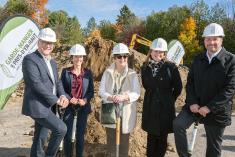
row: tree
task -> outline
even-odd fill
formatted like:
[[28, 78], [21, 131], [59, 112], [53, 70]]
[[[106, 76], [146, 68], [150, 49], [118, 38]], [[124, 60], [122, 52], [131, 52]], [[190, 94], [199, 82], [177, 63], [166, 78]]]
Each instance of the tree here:
[[197, 39], [202, 42], [199, 44], [203, 44], [202, 34], [205, 27], [208, 23], [210, 16], [210, 11], [208, 5], [203, 1], [205, 0], [197, 0], [196, 2], [191, 5], [192, 16], [195, 20], [196, 21], [197, 33], [196, 31], [197, 35]]
[[3, 13], [4, 9], [0, 6], [0, 22], [1, 24], [3, 19], [1, 15], [5, 14]]
[[130, 22], [129, 20], [134, 17], [135, 17], [134, 13], [131, 12], [129, 8], [125, 5], [120, 9], [120, 15], [117, 15], [117, 20], [116, 18], [117, 24], [118, 25], [123, 26], [124, 28], [124, 26], [129, 24]]
[[65, 32], [62, 34], [64, 34], [63, 43], [67, 43], [68, 44], [73, 45], [77, 43], [82, 43], [84, 39], [80, 24], [77, 18], [75, 17], [71, 18], [69, 18], [67, 24], [66, 22]]
[[231, 2], [231, 6], [232, 10], [231, 8], [232, 12], [232, 16], [231, 17], [234, 22], [235, 22], [235, 0], [234, 0], [232, 1]]
[[9, 0], [6, 4], [2, 10], [0, 15], [0, 19], [3, 19], [9, 16], [16, 14], [23, 14], [31, 17], [41, 26], [45, 26], [46, 23], [48, 23], [48, 20], [46, 11], [45, 6], [48, 0], [36, 0], [38, 1], [32, 0]]
[[211, 8], [210, 13], [209, 20], [210, 22], [223, 23], [223, 22], [226, 18], [226, 12], [224, 8], [222, 8], [222, 6], [218, 3], [217, 3]]
[[235, 39], [234, 41], [235, 37], [235, 21], [234, 21], [231, 19], [226, 19], [225, 21], [224, 19], [223, 26], [225, 34], [225, 37], [223, 41], [223, 46], [229, 51], [235, 54]]
[[115, 35], [117, 31], [115, 28], [115, 26], [109, 21], [103, 20], [101, 21], [100, 22], [99, 28], [101, 35], [101, 37], [105, 39], [109, 39], [115, 41]]
[[81, 28], [79, 22], [76, 17], [74, 17], [70, 18], [67, 13], [67, 12], [60, 10], [62, 11], [58, 11], [52, 12], [49, 14], [49, 21], [48, 26], [53, 28], [56, 32], [58, 41], [58, 43], [69, 44], [74, 44], [78, 42], [82, 42], [83, 41], [83, 37]]
[[33, 10], [33, 12], [31, 16], [39, 25], [43, 27], [48, 23], [48, 19], [47, 12], [45, 6], [47, 4], [48, 0], [26, 0]]
[[221, 22], [222, 27], [223, 26], [225, 34], [225, 38], [223, 40], [223, 46], [229, 51], [235, 54], [235, 36], [235, 4], [235, 0], [231, 0], [231, 1], [222, 2], [219, 4], [222, 4], [224, 9], [226, 13], [226, 18], [223, 19], [223, 22]]
[[58, 11], [55, 11], [50, 13], [49, 16], [49, 25], [51, 26], [62, 25], [66, 25], [66, 24], [68, 21], [68, 16], [67, 12], [66, 12], [62, 10]]
[[87, 24], [87, 28], [91, 31], [95, 29], [96, 27], [97, 29], [97, 26], [96, 21], [94, 17], [91, 17], [88, 22]]
[[84, 34], [85, 36], [89, 36], [89, 34], [97, 28], [97, 26], [96, 21], [94, 17], [92, 17], [88, 20], [87, 25], [87, 26], [84, 30]]
[[[169, 7], [168, 11], [162, 12], [156, 12], [158, 13], [152, 12], [151, 15], [147, 16], [145, 27], [145, 30], [144, 37], [150, 40], [153, 40], [159, 37], [161, 37], [165, 39], [167, 41], [169, 41], [173, 39], [177, 39], [178, 36], [180, 31], [180, 26], [186, 18], [190, 16], [190, 11], [188, 7], [186, 6], [180, 7], [174, 6], [170, 8]], [[146, 53], [147, 49], [148, 48], [143, 48], [146, 50], [144, 50]]]
[[229, 18], [233, 20], [235, 23], [235, 0], [226, 0], [228, 1], [224, 1], [220, 2], [221, 7], [225, 10], [227, 18]]
[[32, 10], [28, 4], [25, 0], [8, 0], [8, 1], [5, 5], [1, 12], [0, 17], [1, 21], [2, 20], [8, 17], [9, 16], [11, 16], [15, 14], [23, 14], [29, 16], [31, 15], [33, 11]]
[[60, 10], [60, 11], [51, 12], [49, 15], [49, 21], [48, 26], [53, 28], [56, 31], [57, 35], [58, 42], [60, 43], [60, 40], [65, 40], [63, 39], [66, 26], [66, 25], [68, 21], [68, 14], [64, 11]]
[[0, 5], [0, 14], [2, 14], [3, 10], [3, 9]]
[[178, 37], [180, 41], [181, 41], [184, 46], [186, 54], [185, 55], [184, 60], [184, 64], [189, 65], [191, 62], [193, 58], [198, 52], [202, 50], [203, 49], [199, 46], [199, 42], [196, 38], [196, 24], [195, 20], [191, 17], [188, 18], [187, 17], [183, 23], [182, 23], [180, 28], [181, 30]]
[[115, 41], [117, 42], [121, 42], [127, 44], [128, 46], [130, 42], [133, 34], [136, 33], [140, 35], [142, 35], [144, 31], [144, 21], [134, 15], [126, 5], [124, 5], [120, 10], [120, 15], [117, 15], [117, 20], [116, 18], [117, 23], [114, 25], [113, 26], [116, 31], [115, 32], [115, 37], [116, 35]]
[[178, 37], [180, 30], [180, 26], [184, 20], [186, 18], [190, 16], [190, 12], [189, 8], [185, 6], [181, 7], [174, 6], [170, 8], [165, 12], [160, 12], [156, 13], [152, 12], [151, 15], [147, 16], [145, 31], [145, 33], [144, 35], [147, 39], [152, 40], [156, 38], [161, 37], [169, 41], [170, 40], [175, 39]]
[[20, 14], [18, 13], [25, 14], [31, 14], [32, 12], [32, 11], [29, 7], [29, 6], [26, 2], [25, 0], [9, 0], [7, 3], [5, 9], [6, 7], [6, 12], [11, 15], [16, 14]]
[[[132, 17], [129, 19], [129, 23], [127, 24], [123, 27], [123, 31], [119, 33], [115, 36], [117, 36], [117, 41], [120, 42], [124, 43], [128, 45], [130, 44], [133, 34], [137, 34], [141, 36], [144, 34], [145, 28], [145, 22], [137, 17]], [[135, 46], [135, 50], [136, 49], [140, 50], [139, 47]], [[141, 50], [140, 52], [145, 52]]]

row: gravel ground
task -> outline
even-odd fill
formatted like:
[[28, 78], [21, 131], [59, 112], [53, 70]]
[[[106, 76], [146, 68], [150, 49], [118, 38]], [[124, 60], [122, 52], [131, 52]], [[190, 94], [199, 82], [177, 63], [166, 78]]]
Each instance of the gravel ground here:
[[[32, 137], [30, 132], [33, 130], [31, 126], [33, 125], [33, 121], [28, 117], [21, 115], [21, 108], [22, 100], [21, 98], [11, 98], [4, 110], [0, 111], [0, 157], [28, 157], [29, 155], [30, 148], [32, 141]], [[222, 157], [235, 157], [235, 126], [234, 122], [231, 126], [227, 127], [225, 131], [224, 139], [222, 149]], [[198, 133], [194, 151], [192, 157], [200, 157], [204, 156], [206, 147], [205, 133], [203, 125], [199, 125]], [[174, 152], [169, 152], [165, 157], [177, 157], [178, 155]], [[169, 142], [174, 145], [174, 138], [172, 133], [169, 137]], [[192, 128], [188, 129], [189, 137], [192, 130]], [[233, 115], [233, 122], [235, 121], [235, 115]]]
[[[231, 126], [230, 126], [225, 129], [225, 133], [223, 138], [222, 149], [222, 157], [235, 157], [235, 123], [234, 125], [235, 119], [235, 114], [233, 114], [232, 119], [233, 122]], [[203, 125], [199, 125], [196, 141], [192, 157], [201, 157], [205, 156], [206, 148], [206, 138], [205, 131]], [[178, 157], [177, 153], [173, 153], [171, 152], [165, 157]], [[172, 133], [169, 138], [170, 143], [174, 143], [174, 136]], [[188, 131], [188, 137], [191, 138], [191, 134], [193, 129], [191, 126]]]
[[22, 115], [21, 112], [21, 105], [18, 104], [22, 104], [22, 99], [18, 98], [11, 98], [10, 100], [2, 111], [0, 111], [0, 157], [24, 157], [28, 155], [29, 153], [32, 141], [32, 136], [29, 136], [30, 131], [34, 130], [30, 127], [33, 125], [33, 121], [28, 117]]

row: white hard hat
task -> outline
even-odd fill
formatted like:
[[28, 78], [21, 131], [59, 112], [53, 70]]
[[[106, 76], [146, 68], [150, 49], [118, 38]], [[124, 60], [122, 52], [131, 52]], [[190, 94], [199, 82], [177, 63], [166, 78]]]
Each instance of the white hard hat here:
[[167, 42], [162, 38], [158, 38], [154, 40], [153, 39], [152, 45], [151, 43], [150, 49], [160, 51], [167, 51], [168, 50], [167, 47]]
[[74, 44], [76, 45], [73, 45], [69, 51], [69, 55], [78, 55], [85, 56], [86, 54], [85, 49], [82, 45], [78, 44]]
[[56, 33], [50, 28], [44, 28], [42, 29], [41, 29], [39, 33], [38, 38], [44, 41], [51, 42], [56, 42]]
[[221, 25], [220, 25], [216, 23], [212, 23], [208, 25], [207, 25], [204, 30], [202, 37], [218, 36], [220, 36], [224, 37], [225, 35], [224, 36], [224, 31]]
[[112, 55], [117, 54], [129, 54], [129, 50], [127, 46], [126, 45], [122, 43], [118, 43], [118, 44], [114, 46], [112, 51]]

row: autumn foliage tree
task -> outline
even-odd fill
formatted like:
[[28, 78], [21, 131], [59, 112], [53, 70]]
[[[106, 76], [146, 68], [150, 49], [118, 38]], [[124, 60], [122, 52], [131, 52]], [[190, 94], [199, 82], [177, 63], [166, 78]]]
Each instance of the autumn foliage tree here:
[[8, 0], [4, 6], [5, 7], [0, 9], [0, 21], [5, 19], [10, 16], [17, 14], [23, 14], [27, 16], [29, 16], [42, 27], [44, 27], [48, 22], [47, 9], [46, 11], [45, 5], [47, 4], [48, 0]]
[[178, 37], [179, 39], [182, 43], [185, 49], [185, 51], [184, 64], [189, 65], [191, 62], [193, 58], [198, 52], [202, 50], [202, 47], [199, 46], [199, 42], [196, 38], [196, 24], [195, 20], [191, 17], [187, 18], [186, 18], [184, 22], [181, 24], [179, 37]]
[[[130, 23], [126, 25], [125, 26], [122, 33], [119, 33], [117, 36], [117, 41], [120, 42], [124, 43], [128, 45], [130, 45], [130, 43], [132, 39], [133, 34], [137, 34], [141, 36], [142, 36], [145, 30], [145, 25], [144, 21], [136, 17], [133, 17], [129, 19]], [[143, 50], [138, 49], [142, 46], [137, 43], [136, 42], [134, 49], [139, 50], [140, 50], [141, 53], [142, 51]]]
[[47, 9], [46, 11], [45, 5], [47, 4], [48, 0], [27, 0], [28, 2], [28, 3], [33, 10], [33, 14], [32, 12], [31, 16], [41, 27], [44, 27], [48, 22]]

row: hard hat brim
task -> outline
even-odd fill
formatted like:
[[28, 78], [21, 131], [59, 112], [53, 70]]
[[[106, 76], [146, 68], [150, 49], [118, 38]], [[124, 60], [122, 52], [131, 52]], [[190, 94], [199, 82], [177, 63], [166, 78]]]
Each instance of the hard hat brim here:
[[225, 35], [202, 35], [203, 38], [208, 37], [225, 37]]
[[57, 41], [55, 39], [49, 40], [46, 38], [41, 37], [37, 38], [43, 41], [55, 43]]
[[86, 56], [86, 54], [68, 54], [71, 56]]

